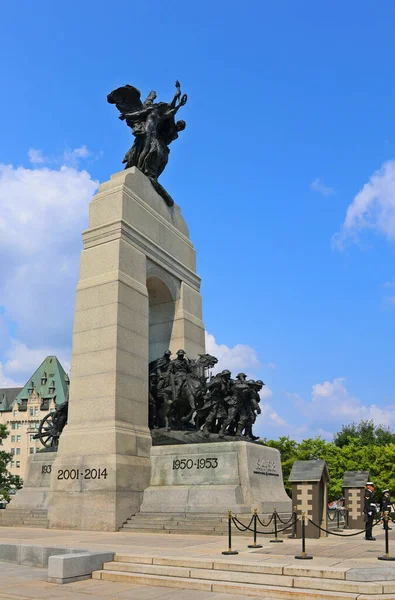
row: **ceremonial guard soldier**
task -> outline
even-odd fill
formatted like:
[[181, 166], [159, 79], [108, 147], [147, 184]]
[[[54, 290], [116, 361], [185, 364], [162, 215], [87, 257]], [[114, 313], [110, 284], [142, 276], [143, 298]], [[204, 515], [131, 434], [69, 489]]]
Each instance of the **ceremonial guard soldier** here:
[[369, 541], [373, 541], [377, 538], [372, 537], [372, 530], [374, 518], [378, 511], [377, 500], [375, 494], [375, 486], [373, 482], [367, 482], [364, 497], [364, 507], [365, 533], [365, 539]]
[[[383, 490], [383, 496], [381, 502], [381, 507], [382, 515], [384, 518], [384, 513], [387, 512], [390, 514], [392, 511], [392, 506], [391, 502], [389, 489], [385, 489], [387, 490]], [[383, 529], [385, 529], [385, 522], [383, 519]], [[389, 527], [387, 528], [390, 530], [393, 528]]]

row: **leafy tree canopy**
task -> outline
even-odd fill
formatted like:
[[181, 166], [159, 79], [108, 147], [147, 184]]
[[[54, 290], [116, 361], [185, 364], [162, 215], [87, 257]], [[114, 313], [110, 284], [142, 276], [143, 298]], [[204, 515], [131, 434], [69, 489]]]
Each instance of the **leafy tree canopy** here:
[[286, 436], [281, 437], [277, 440], [262, 440], [265, 445], [280, 450], [285, 488], [290, 496], [292, 492], [288, 480], [292, 466], [295, 460], [307, 460], [324, 459], [327, 463], [331, 480], [329, 484], [329, 500], [335, 500], [342, 495], [342, 483], [345, 471], [369, 471], [370, 477], [375, 483], [379, 498], [383, 489], [390, 488], [391, 496], [395, 497], [395, 434], [382, 426], [374, 425], [373, 421], [362, 421], [347, 426], [343, 426], [340, 432], [334, 435], [334, 441], [328, 442], [319, 437], [306, 439], [299, 443]]

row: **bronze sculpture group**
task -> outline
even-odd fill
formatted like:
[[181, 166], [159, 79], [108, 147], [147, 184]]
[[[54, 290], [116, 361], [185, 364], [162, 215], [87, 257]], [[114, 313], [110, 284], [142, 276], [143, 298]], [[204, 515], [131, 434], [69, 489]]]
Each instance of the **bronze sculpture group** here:
[[163, 356], [149, 364], [149, 423], [151, 430], [164, 427], [167, 431], [174, 430], [200, 430], [205, 437], [217, 433], [221, 439], [225, 436], [242, 436], [250, 440], [259, 439], [251, 432], [257, 416], [261, 413], [259, 392], [265, 384], [260, 380], [247, 379], [245, 373], [239, 373], [233, 380], [229, 370], [224, 370], [214, 376], [208, 376], [208, 371], [216, 365], [219, 360], [208, 354], [199, 355], [198, 359], [192, 361], [186, 357], [184, 350], [178, 350], [175, 360], [171, 360], [171, 351], [167, 350]]
[[126, 85], [116, 89], [107, 95], [107, 101], [117, 107], [121, 114], [119, 118], [124, 121], [130, 127], [135, 138], [134, 144], [126, 154], [123, 160], [126, 168], [135, 166], [149, 178], [154, 187], [170, 207], [175, 202], [157, 180], [167, 164], [170, 151], [168, 147], [172, 141], [178, 138], [178, 133], [184, 129], [186, 125], [184, 120], [175, 121], [175, 116], [180, 108], [187, 103], [187, 94], [182, 95], [180, 83], [176, 81], [176, 93], [170, 103], [162, 102], [154, 102], [157, 96], [154, 90], [150, 92], [145, 100], [141, 103], [141, 94], [138, 89], [130, 85]]
[[[228, 436], [241, 436], [250, 440], [258, 439], [251, 431], [257, 415], [261, 413], [259, 392], [265, 384], [261, 381], [247, 380], [245, 373], [239, 373], [233, 380], [228, 369], [209, 377], [209, 372], [219, 361], [211, 354], [202, 354], [192, 361], [186, 357], [184, 350], [178, 350], [175, 360], [171, 360], [171, 353], [169, 349], [162, 357], [149, 363], [149, 425], [151, 429], [198, 431], [206, 438], [215, 433], [221, 438]], [[126, 154], [123, 161], [125, 168], [136, 167], [149, 178], [153, 186], [170, 207], [174, 204], [171, 197], [157, 180], [167, 164], [170, 151], [168, 146], [185, 127], [185, 121], [175, 121], [176, 112], [188, 102], [186, 94], [182, 95], [180, 83], [176, 81], [176, 92], [170, 103], [155, 102], [156, 92], [152, 90], [142, 103], [140, 90], [132, 86], [126, 85], [116, 89], [107, 96], [108, 102], [116, 105], [121, 114], [119, 118], [126, 121], [135, 137], [133, 145]], [[36, 437], [48, 449], [56, 449], [61, 434], [68, 421], [68, 400], [53, 413], [48, 413], [41, 422]]]

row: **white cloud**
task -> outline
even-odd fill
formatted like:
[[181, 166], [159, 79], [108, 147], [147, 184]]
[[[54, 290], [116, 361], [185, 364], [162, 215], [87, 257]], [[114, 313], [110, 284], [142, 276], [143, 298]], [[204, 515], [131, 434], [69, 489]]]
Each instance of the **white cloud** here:
[[318, 178], [314, 180], [313, 180], [310, 185], [310, 189], [321, 194], [321, 195], [328, 196], [335, 194], [335, 190], [331, 187], [326, 185]]
[[[28, 168], [0, 165], [0, 257], [0, 302], [6, 321], [16, 323], [16, 332], [6, 345], [0, 345], [6, 377], [15, 375], [28, 377], [48, 354], [57, 354], [63, 363], [67, 361], [70, 352], [73, 310], [81, 244], [81, 232], [87, 227], [88, 204], [98, 185], [86, 171], [64, 166], [56, 169], [45, 168]], [[31, 372], [24, 372], [24, 364]]]
[[272, 362], [270, 362], [265, 365], [268, 369], [273, 370], [275, 370], [277, 367], [276, 363]]
[[266, 384], [259, 393], [261, 400], [265, 400], [273, 396], [273, 393], [271, 389]]
[[43, 164], [47, 161], [43, 154], [42, 151], [34, 148], [30, 148], [28, 152], [29, 161], [34, 165], [39, 164]]
[[17, 375], [19, 379], [26, 383], [27, 378], [30, 377], [47, 356], [56, 355], [66, 372], [70, 371], [70, 357], [67, 349], [56, 347], [57, 346], [29, 348], [21, 342], [13, 339], [11, 345], [6, 354], [6, 361], [4, 365], [4, 370], [10, 375]]
[[218, 363], [215, 368], [216, 373], [224, 369], [229, 369], [235, 375], [240, 372], [245, 372], [248, 377], [253, 377], [261, 366], [257, 356], [256, 350], [249, 346], [242, 344], [238, 344], [231, 348], [223, 344], [217, 344], [214, 336], [206, 332], [206, 352], [218, 358]]
[[81, 147], [73, 149], [67, 149], [64, 151], [62, 163], [66, 165], [71, 166], [78, 166], [80, 160], [85, 159], [93, 155], [91, 153], [85, 145], [81, 146]]
[[5, 375], [4, 370], [3, 364], [0, 362], [0, 389], [5, 388], [22, 387], [23, 384]]
[[34, 148], [30, 148], [28, 154], [29, 160], [34, 166], [39, 165], [52, 165], [74, 167], [78, 167], [81, 161], [90, 158], [97, 158], [88, 149], [86, 145], [83, 145], [74, 149], [66, 148], [63, 153], [57, 156], [45, 156], [42, 151]]
[[333, 237], [333, 246], [342, 249], [346, 241], [357, 242], [360, 234], [363, 230], [371, 230], [380, 234], [391, 241], [395, 241], [395, 160], [391, 160], [384, 163], [379, 170], [374, 173], [356, 196], [348, 207], [345, 219], [340, 232]]
[[363, 419], [368, 420], [373, 419], [376, 424], [381, 424], [387, 426], [395, 425], [395, 405], [389, 405], [382, 408], [374, 404], [364, 405], [359, 398], [351, 393], [346, 387], [344, 378], [336, 378], [331, 381], [327, 381], [313, 385], [311, 395], [311, 401], [307, 402], [297, 394], [290, 394], [289, 396], [293, 397], [295, 406], [301, 411], [308, 420], [308, 427], [325, 431], [326, 436], [329, 434], [328, 427], [333, 426], [335, 432], [342, 424], [348, 424], [354, 421], [358, 422]]

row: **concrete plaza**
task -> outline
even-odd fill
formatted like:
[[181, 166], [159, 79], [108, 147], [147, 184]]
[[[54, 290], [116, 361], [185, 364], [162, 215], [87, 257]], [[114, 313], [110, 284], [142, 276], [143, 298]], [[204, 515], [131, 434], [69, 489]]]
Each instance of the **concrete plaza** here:
[[[360, 593], [353, 596], [346, 594], [334, 594], [333, 597], [378, 598], [389, 600], [395, 599], [395, 574], [394, 563], [383, 563], [376, 558], [384, 553], [384, 536], [379, 527], [375, 528], [376, 542], [365, 542], [362, 536], [351, 537], [346, 539], [332, 536], [315, 540], [307, 540], [307, 551], [315, 557], [310, 561], [299, 561], [294, 558], [301, 550], [301, 540], [285, 539], [282, 544], [273, 544], [262, 536], [257, 541], [264, 546], [260, 549], [251, 549], [246, 546], [252, 542], [251, 537], [234, 537], [234, 547], [240, 554], [233, 556], [224, 556], [221, 551], [226, 550], [227, 539], [222, 536], [210, 536], [119, 532], [113, 533], [17, 528], [0, 528], [0, 544], [19, 544], [62, 547], [95, 551], [102, 550], [113, 551], [120, 555], [129, 555], [137, 560], [158, 563], [162, 560], [198, 561], [222, 563], [224, 568], [230, 569], [233, 564], [238, 571], [241, 565], [248, 565], [250, 571], [262, 572], [263, 568], [283, 569], [283, 573], [307, 569], [315, 577], [342, 577], [350, 569], [361, 569], [361, 573], [374, 570], [375, 575], [365, 582], [361, 580], [360, 586], [368, 591], [369, 582], [385, 582], [380, 595]], [[62, 585], [46, 582], [47, 570], [3, 562], [0, 566], [0, 598], [10, 600], [22, 600], [33, 598], [65, 600], [76, 600], [105, 597], [109, 599], [122, 598], [133, 600], [147, 600], [151, 599], [168, 600], [239, 600], [248, 596], [241, 591], [236, 594], [194, 589], [176, 589], [159, 585], [142, 585], [138, 582], [101, 581], [95, 578]], [[270, 594], [262, 591], [261, 599], [271, 599]], [[395, 545], [395, 531], [390, 533]], [[252, 572], [251, 583], [255, 577]]]

